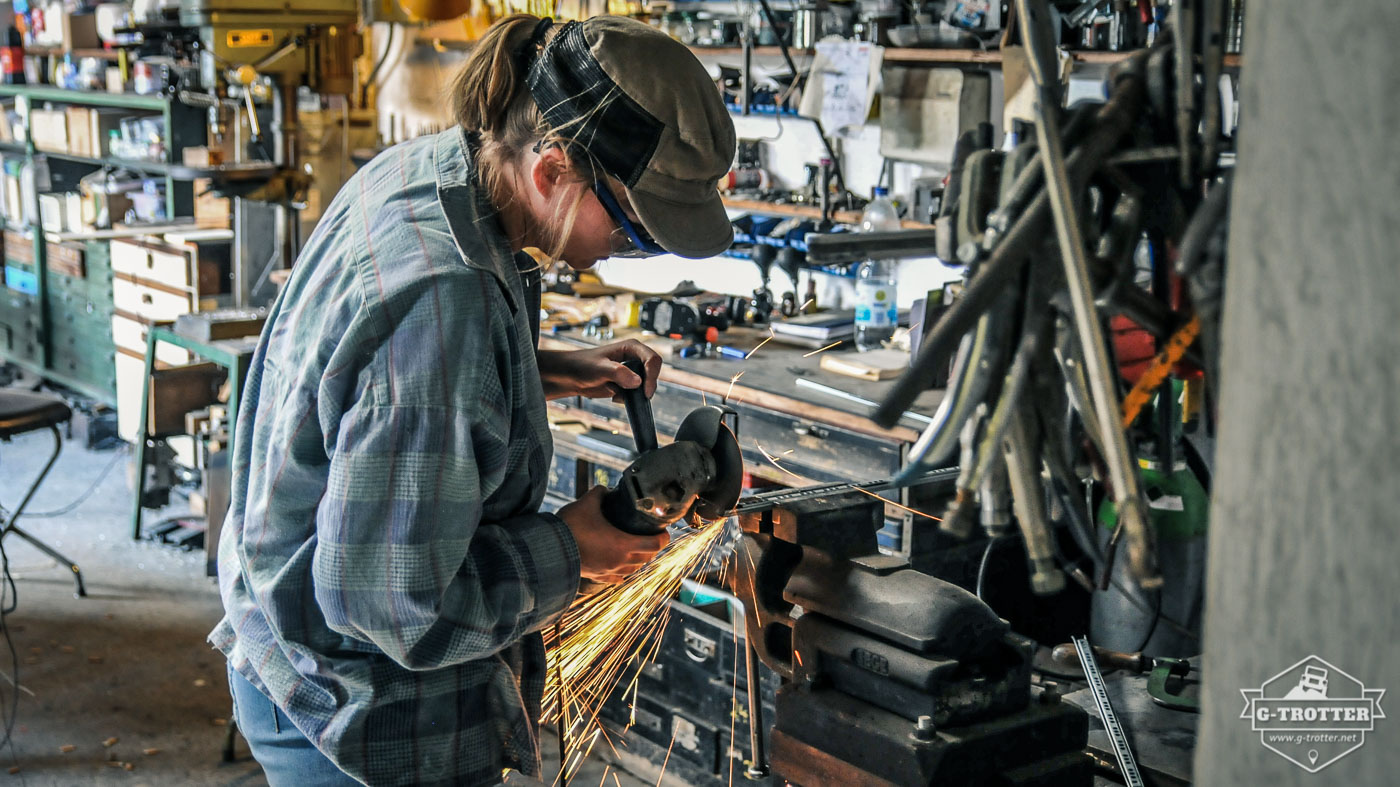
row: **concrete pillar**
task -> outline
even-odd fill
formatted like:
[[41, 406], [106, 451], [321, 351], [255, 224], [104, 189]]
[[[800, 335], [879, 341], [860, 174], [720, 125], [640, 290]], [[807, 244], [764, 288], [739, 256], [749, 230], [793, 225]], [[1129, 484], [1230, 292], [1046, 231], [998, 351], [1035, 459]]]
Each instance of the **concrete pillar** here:
[[[1387, 785], [1400, 783], [1400, 387], [1400, 3], [1390, 0], [1319, 2], [1315, 0], [1249, 0], [1245, 31], [1239, 160], [1232, 212], [1223, 337], [1223, 374], [1207, 590], [1205, 695], [1196, 762], [1197, 783], [1204, 785]], [[1373, 688], [1391, 689], [1382, 704], [1391, 718], [1378, 720], [1362, 747], [1313, 775], [1267, 749], [1244, 718], [1241, 693], [1314, 653]]]

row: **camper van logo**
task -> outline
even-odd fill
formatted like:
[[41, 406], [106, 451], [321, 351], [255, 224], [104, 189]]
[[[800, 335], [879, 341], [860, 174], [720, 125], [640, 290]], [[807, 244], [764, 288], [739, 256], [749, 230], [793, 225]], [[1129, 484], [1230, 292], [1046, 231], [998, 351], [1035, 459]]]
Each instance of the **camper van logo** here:
[[1247, 703], [1240, 718], [1249, 719], [1266, 747], [1309, 772], [1317, 772], [1362, 746], [1367, 732], [1374, 729], [1375, 720], [1386, 718], [1379, 704], [1385, 689], [1367, 689], [1359, 680], [1315, 655], [1302, 660], [1266, 681], [1260, 688], [1240, 690]]

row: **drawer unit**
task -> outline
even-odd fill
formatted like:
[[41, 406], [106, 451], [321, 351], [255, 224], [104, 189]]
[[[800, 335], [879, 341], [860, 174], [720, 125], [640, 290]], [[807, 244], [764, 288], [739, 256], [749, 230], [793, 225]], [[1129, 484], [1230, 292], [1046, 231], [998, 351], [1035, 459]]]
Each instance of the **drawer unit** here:
[[42, 325], [37, 300], [33, 295], [6, 288], [0, 288], [0, 353], [15, 359], [38, 363], [42, 358]]
[[[126, 350], [128, 355], [133, 354], [138, 357], [144, 358], [146, 347], [148, 326], [142, 323], [122, 315], [113, 315], [111, 319], [111, 331], [112, 341], [119, 351]], [[174, 365], [182, 365], [190, 362], [193, 356], [188, 350], [166, 343], [162, 343], [157, 346], [156, 357], [158, 361]]]
[[154, 322], [172, 322], [181, 315], [194, 311], [192, 297], [187, 294], [178, 294], [122, 278], [116, 278], [113, 282], [113, 304], [115, 309]]
[[115, 240], [110, 243], [111, 267], [114, 273], [123, 274], [170, 287], [187, 289], [195, 287], [198, 280], [193, 270], [195, 263], [188, 251], [128, 240]]

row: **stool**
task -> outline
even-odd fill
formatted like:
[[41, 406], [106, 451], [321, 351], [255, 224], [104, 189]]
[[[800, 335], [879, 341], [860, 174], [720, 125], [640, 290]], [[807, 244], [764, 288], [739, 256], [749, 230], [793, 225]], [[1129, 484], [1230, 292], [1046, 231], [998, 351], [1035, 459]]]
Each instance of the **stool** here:
[[71, 419], [72, 411], [62, 399], [47, 394], [4, 388], [0, 388], [0, 441], [7, 442], [15, 436], [46, 428], [50, 429], [54, 437], [54, 450], [50, 458], [13, 513], [6, 519], [0, 533], [0, 540], [12, 533], [29, 542], [42, 552], [70, 568], [74, 573], [78, 598], [86, 595], [79, 567], [66, 557], [15, 525], [22, 513], [56, 461], [61, 451], [62, 439], [58, 426]]

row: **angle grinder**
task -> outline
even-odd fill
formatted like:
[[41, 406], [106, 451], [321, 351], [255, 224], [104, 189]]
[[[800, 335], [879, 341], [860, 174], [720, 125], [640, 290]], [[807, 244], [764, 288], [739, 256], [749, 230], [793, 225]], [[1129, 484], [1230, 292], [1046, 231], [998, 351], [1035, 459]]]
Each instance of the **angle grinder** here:
[[[684, 519], [693, 528], [730, 515], [741, 493], [743, 466], [737, 439], [725, 421], [726, 409], [714, 406], [698, 407], [684, 418], [670, 444], [659, 447], [651, 404], [642, 387], [620, 390], [639, 455], [623, 473], [619, 482], [605, 493], [601, 508], [606, 519], [617, 528], [635, 535], [654, 535], [664, 532], [668, 526]], [[622, 364], [645, 380], [644, 363], [630, 358]]]

